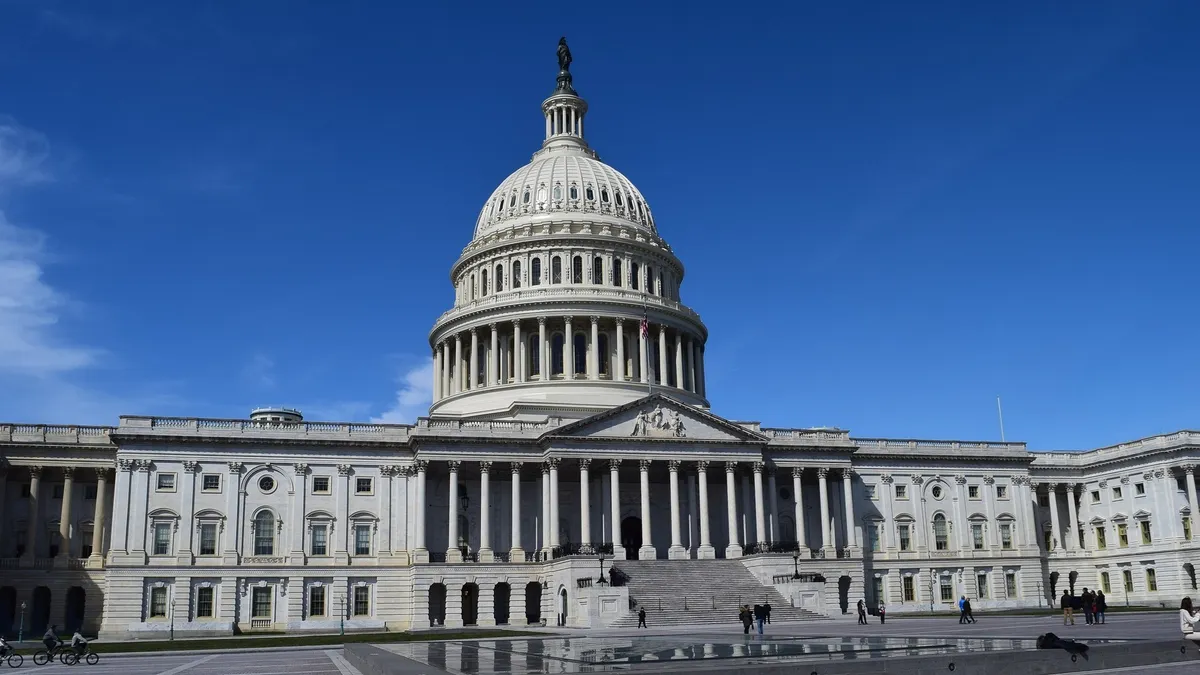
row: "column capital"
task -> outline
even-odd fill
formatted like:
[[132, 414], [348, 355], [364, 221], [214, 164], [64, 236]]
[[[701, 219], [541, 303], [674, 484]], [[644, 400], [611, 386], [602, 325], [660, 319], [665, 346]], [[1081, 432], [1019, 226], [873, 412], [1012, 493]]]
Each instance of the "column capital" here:
[[658, 331], [660, 335], [660, 336], [665, 337], [667, 330], [667, 326], [664, 324], [659, 324], [658, 327]]
[[707, 469], [710, 463], [709, 461], [705, 460], [700, 460], [696, 462], [697, 468], [697, 473], [704, 473]]
[[681, 461], [672, 459], [674, 460], [667, 460], [668, 468], [671, 473], [677, 473], [680, 467]]
[[132, 472], [134, 469], [134, 461], [130, 459], [123, 459], [117, 459], [117, 470], [119, 471]]
[[985, 475], [983, 478], [983, 482], [988, 485], [991, 485], [995, 483], [995, 478], [991, 475]]
[[1182, 471], [1189, 473], [1194, 471], [1195, 465], [1191, 463], [1186, 463], [1177, 468]]
[[522, 322], [520, 319], [514, 319], [513, 318], [512, 323], [515, 327], [519, 327]]
[[405, 465], [401, 465], [396, 467], [396, 475], [407, 478], [415, 474], [411, 466]]
[[828, 475], [830, 470], [828, 467], [818, 467], [817, 470], [818, 477], [821, 479], [825, 479]]
[[447, 463], [447, 467], [449, 471], [453, 472], [457, 472], [460, 466], [461, 466], [461, 462], [457, 460], [448, 460]]
[[136, 471], [148, 473], [150, 470], [152, 464], [151, 460], [145, 459], [141, 459], [139, 460], [135, 460], [135, 467]]
[[422, 473], [427, 471], [428, 467], [428, 462], [425, 460], [415, 460], [412, 465], [415, 472]]
[[106, 481], [108, 478], [110, 470], [109, 468], [100, 467], [94, 469], [96, 479], [99, 481]]
[[1164, 478], [1166, 474], [1163, 469], [1159, 468], [1154, 470], [1154, 477], [1160, 479]]
[[609, 459], [608, 463], [610, 471], [614, 471], [619, 470], [621, 465], [622, 461], [621, 459]]
[[643, 471], [648, 471], [652, 463], [652, 460], [646, 459], [638, 459], [639, 470], [645, 472]]
[[393, 477], [397, 472], [397, 467], [393, 465], [384, 465], [380, 467], [381, 475], [387, 477]]
[[522, 470], [523, 462], [515, 461], [510, 463], [510, 472], [515, 476], [519, 476]]
[[481, 475], [486, 474], [490, 474], [491, 468], [493, 463], [490, 461], [480, 461], [479, 463]]
[[241, 462], [229, 462], [227, 464], [229, 473], [234, 475], [241, 474], [244, 469], [244, 464]]
[[[914, 474], [910, 476], [910, 481], [915, 485], [922, 485], [925, 481], [924, 477], [918, 474]], [[985, 483], [987, 480], [985, 477]]]
[[488, 325], [489, 329], [494, 332], [498, 329], [498, 322], [492, 321], [494, 322], [489, 322]]
[[573, 320], [573, 315], [567, 315], [563, 317], [563, 320], [567, 323], [571, 323]]
[[71, 466], [67, 466], [63, 467], [59, 467], [62, 473], [65, 480], [73, 480], [74, 478], [75, 467]]
[[737, 472], [738, 466], [738, 462], [734, 461], [727, 461], [725, 464], [726, 469], [726, 473], [732, 474]]
[[842, 476], [844, 480], [852, 480], [856, 473], [853, 468], [848, 467], [842, 469]]
[[752, 465], [752, 469], [755, 474], [759, 474], [763, 473], [764, 468], [764, 464], [761, 462], [754, 462]]
[[954, 480], [957, 485], [965, 485], [967, 481], [965, 475], [961, 474], [957, 474], [954, 476]]
[[[473, 339], [477, 337], [477, 332], [478, 328], [477, 326], [474, 326], [470, 327], [469, 332]], [[490, 325], [494, 326], [494, 323]]]
[[294, 463], [293, 465], [294, 475], [299, 476], [303, 476], [307, 475], [309, 471], [309, 467], [307, 463]]
[[547, 317], [545, 316], [538, 316], [537, 321], [539, 325], [539, 327], [543, 327], [546, 325], [547, 321]]
[[774, 476], [776, 473], [776, 467], [773, 465], [765, 465], [765, 472], [768, 477]]
[[346, 477], [353, 473], [353, 469], [352, 465], [346, 464], [340, 464], [335, 467], [340, 477], [341, 476]]
[[561, 462], [561, 458], [555, 457], [549, 457], [546, 461], [549, 469], [556, 470], [559, 466]]
[[881, 482], [885, 484], [891, 484], [895, 481], [891, 474], [882, 474], [881, 478]]
[[599, 321], [600, 321], [600, 317], [595, 315], [589, 316], [590, 320], [591, 325], [598, 325]]
[[541, 472], [543, 476], [548, 476], [550, 469], [550, 465], [548, 461], [543, 461], [540, 465]]
[[586, 470], [590, 468], [591, 458], [580, 458], [578, 461], [579, 465], [582, 470]]
[[625, 319], [622, 317], [616, 317], [614, 320], [617, 326], [623, 326]]
[[190, 460], [186, 460], [183, 462], [183, 466], [185, 473], [194, 474], [200, 472], [200, 466], [198, 462]]
[[792, 467], [792, 474], [794, 478], [803, 478], [804, 468], [802, 467]]

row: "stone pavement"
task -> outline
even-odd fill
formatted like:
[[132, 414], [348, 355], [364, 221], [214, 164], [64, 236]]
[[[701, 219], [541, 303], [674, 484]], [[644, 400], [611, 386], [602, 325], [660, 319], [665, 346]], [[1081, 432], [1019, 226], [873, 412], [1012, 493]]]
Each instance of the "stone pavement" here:
[[30, 656], [26, 656], [22, 670], [31, 669], [39, 674], [58, 675], [86, 673], [90, 675], [299, 675], [362, 675], [358, 670], [348, 664], [343, 657], [341, 647], [333, 647], [325, 650], [315, 651], [309, 650], [289, 652], [279, 651], [266, 652], [247, 650], [237, 653], [206, 654], [199, 652], [191, 654], [108, 656], [100, 648], [101, 659], [96, 666], [66, 666], [59, 663], [39, 667], [34, 665]]

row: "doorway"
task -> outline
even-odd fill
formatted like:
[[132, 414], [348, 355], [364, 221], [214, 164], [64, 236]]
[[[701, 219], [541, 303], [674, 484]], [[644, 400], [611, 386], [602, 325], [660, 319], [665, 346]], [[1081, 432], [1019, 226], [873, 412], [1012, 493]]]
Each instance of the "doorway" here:
[[628, 517], [621, 521], [621, 544], [624, 549], [627, 560], [637, 560], [639, 550], [643, 544], [642, 537], [642, 524], [640, 518], [634, 517]]
[[85, 598], [85, 593], [84, 589], [78, 586], [70, 587], [67, 593], [66, 602], [64, 627], [64, 632], [71, 633], [82, 629], [84, 620]]
[[493, 591], [494, 597], [494, 617], [496, 625], [507, 625], [510, 621], [510, 599], [511, 587], [509, 583], [505, 582], [501, 582], [496, 584]]
[[473, 626], [478, 624], [478, 610], [479, 588], [476, 583], [468, 583], [463, 585], [461, 594], [463, 625], [468, 626]]
[[542, 587], [540, 583], [535, 581], [531, 581], [525, 586], [526, 608], [526, 625], [539, 623], [541, 619], [541, 597]]
[[567, 622], [568, 612], [568, 597], [566, 588], [561, 588], [559, 594], [559, 605], [558, 626], [565, 626]]
[[33, 590], [32, 598], [31, 621], [29, 627], [29, 633], [34, 635], [44, 633], [50, 623], [51, 601], [51, 593], [48, 587], [40, 586]]
[[431, 627], [444, 625], [446, 609], [446, 586], [441, 583], [435, 583], [430, 586], [428, 594], [429, 610], [429, 619]]

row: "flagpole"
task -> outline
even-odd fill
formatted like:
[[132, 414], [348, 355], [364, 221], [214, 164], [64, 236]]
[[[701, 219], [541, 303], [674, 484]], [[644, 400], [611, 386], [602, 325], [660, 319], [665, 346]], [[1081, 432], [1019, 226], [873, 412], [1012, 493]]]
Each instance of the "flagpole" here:
[[[647, 369], [652, 369], [649, 356], [650, 338], [648, 318], [648, 309], [644, 288], [643, 290], [643, 318], [641, 330], [642, 330], [647, 347]], [[652, 396], [653, 392], [653, 376], [647, 373], [648, 396]]]
[[997, 396], [997, 405], [999, 421], [1001, 437], [1001, 441], [1006, 443], [1005, 436], [1001, 402], [1000, 396]]

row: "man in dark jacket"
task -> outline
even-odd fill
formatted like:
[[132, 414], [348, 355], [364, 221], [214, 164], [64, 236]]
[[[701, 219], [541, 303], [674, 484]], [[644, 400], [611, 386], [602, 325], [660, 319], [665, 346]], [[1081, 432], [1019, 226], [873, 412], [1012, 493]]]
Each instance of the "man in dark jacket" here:
[[638, 628], [647, 628], [646, 619], [646, 613], [644, 608], [639, 608], [638, 617]]
[[1089, 625], [1093, 624], [1093, 611], [1092, 607], [1093, 601], [1093, 594], [1085, 587], [1081, 596], [1082, 606], [1086, 624]]
[[972, 624], [976, 622], [973, 616], [973, 613], [971, 603], [969, 599], [964, 597], [963, 602], [963, 613], [965, 618], [967, 622]]
[[867, 615], [865, 603], [864, 599], [860, 599], [857, 603], [858, 624], [863, 625], [867, 625]]
[[768, 602], [764, 604], [764, 611], [765, 621], [768, 625], [771, 621], [771, 606]]
[[1073, 609], [1072, 611], [1073, 599], [1068, 590], [1064, 590], [1060, 600], [1060, 606], [1063, 612], [1063, 621], [1064, 625], [1068, 625], [1068, 622], [1074, 626]]

